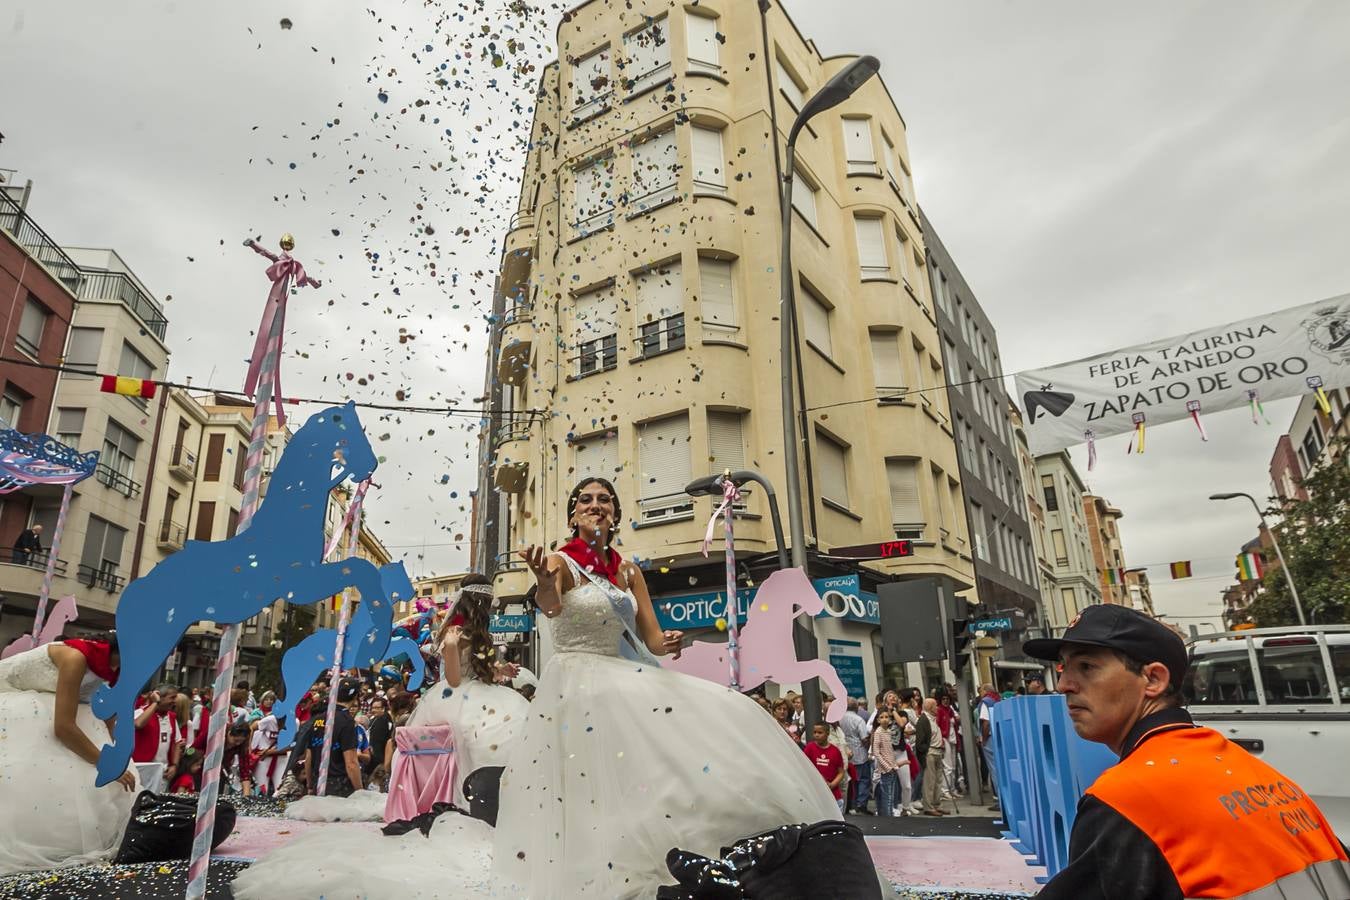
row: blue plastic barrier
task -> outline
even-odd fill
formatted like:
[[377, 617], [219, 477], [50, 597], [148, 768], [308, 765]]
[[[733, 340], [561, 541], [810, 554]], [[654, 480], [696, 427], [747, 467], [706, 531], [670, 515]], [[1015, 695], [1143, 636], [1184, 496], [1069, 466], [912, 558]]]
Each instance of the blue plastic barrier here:
[[1051, 877], [1068, 863], [1068, 843], [1079, 799], [1101, 772], [1118, 760], [1105, 746], [1084, 741], [1074, 732], [1063, 697], [1056, 695], [1031, 697], [1018, 697], [998, 702], [991, 711], [995, 763], [1007, 828], [1005, 835], [1028, 859], [1028, 865], [1043, 865]]

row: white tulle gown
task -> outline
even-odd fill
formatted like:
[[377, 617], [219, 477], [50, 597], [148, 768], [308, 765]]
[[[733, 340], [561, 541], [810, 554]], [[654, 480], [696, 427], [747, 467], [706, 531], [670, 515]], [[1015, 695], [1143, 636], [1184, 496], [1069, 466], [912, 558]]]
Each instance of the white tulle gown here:
[[477, 678], [470, 663], [470, 648], [461, 647], [460, 664], [461, 679], [459, 687], [452, 689], [444, 677], [424, 693], [408, 722], [409, 726], [449, 724], [455, 743], [455, 768], [454, 803], [462, 808], [467, 808], [462, 789], [465, 778], [478, 768], [507, 765], [530, 708], [530, 702], [513, 689], [505, 685], [485, 683]]
[[[120, 845], [136, 795], [117, 783], [97, 788], [95, 768], [63, 745], [54, 737], [54, 713], [57, 670], [44, 645], [0, 661], [0, 875], [108, 860]], [[93, 714], [87, 701], [104, 682], [90, 671], [82, 682], [75, 722], [97, 747], [109, 741], [107, 729]]]
[[651, 898], [659, 885], [673, 883], [664, 858], [673, 846], [715, 857], [725, 843], [784, 824], [840, 818], [825, 781], [774, 720], [753, 702], [722, 686], [619, 657], [618, 644], [623, 628], [604, 590], [574, 571], [578, 586], [563, 597], [562, 612], [551, 622], [555, 652], [547, 663], [503, 779], [497, 829], [453, 813], [438, 818], [428, 839], [417, 832], [374, 845], [369, 834], [308, 834], [245, 871], [233, 884], [236, 900], [280, 897], [369, 898], [528, 898], [532, 900]]

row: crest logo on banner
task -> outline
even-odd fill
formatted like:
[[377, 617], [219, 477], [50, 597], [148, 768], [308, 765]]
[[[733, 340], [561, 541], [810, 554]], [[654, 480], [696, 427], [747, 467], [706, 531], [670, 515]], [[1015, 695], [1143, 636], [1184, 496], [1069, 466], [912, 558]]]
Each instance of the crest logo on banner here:
[[1086, 358], [1045, 369], [1028, 370], [1017, 375], [1017, 391], [1024, 403], [1029, 447], [1035, 455], [1054, 452], [1083, 442], [1089, 434], [1095, 439], [1135, 431], [1135, 443], [1142, 448], [1142, 421], [1154, 426], [1191, 417], [1205, 438], [1199, 414], [1251, 405], [1255, 422], [1261, 402], [1304, 394], [1316, 378], [1328, 389], [1350, 386], [1350, 294], [1334, 298]]

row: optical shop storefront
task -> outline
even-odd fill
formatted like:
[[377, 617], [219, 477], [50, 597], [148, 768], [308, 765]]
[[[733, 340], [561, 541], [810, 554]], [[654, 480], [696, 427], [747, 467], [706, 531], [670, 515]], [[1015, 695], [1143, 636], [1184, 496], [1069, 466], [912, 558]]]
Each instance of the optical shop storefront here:
[[[815, 627], [819, 657], [828, 660], [837, 672], [849, 696], [873, 697], [879, 688], [881, 640], [879, 606], [876, 594], [861, 590], [858, 574], [812, 579], [812, 584], [824, 602], [825, 610], [816, 616]], [[699, 641], [726, 642], [726, 613], [725, 590], [656, 597], [652, 600], [662, 629], [678, 629]], [[751, 611], [756, 588], [738, 590], [737, 605], [740, 615], [738, 620], [743, 628]], [[770, 685], [765, 686], [771, 699], [789, 690], [801, 690], [798, 684]]]

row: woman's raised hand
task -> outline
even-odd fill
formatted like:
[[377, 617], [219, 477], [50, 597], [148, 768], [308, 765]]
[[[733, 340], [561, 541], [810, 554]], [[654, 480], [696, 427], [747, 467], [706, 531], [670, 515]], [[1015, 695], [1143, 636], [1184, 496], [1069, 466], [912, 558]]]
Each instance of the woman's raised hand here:
[[532, 545], [519, 552], [520, 559], [524, 560], [536, 579], [541, 585], [552, 578], [552, 574], [548, 570], [546, 561], [547, 557], [545, 549], [541, 546]]
[[451, 625], [446, 628], [441, 641], [440, 646], [443, 650], [448, 648], [453, 651], [458, 648], [462, 635], [462, 627], [455, 625]]

